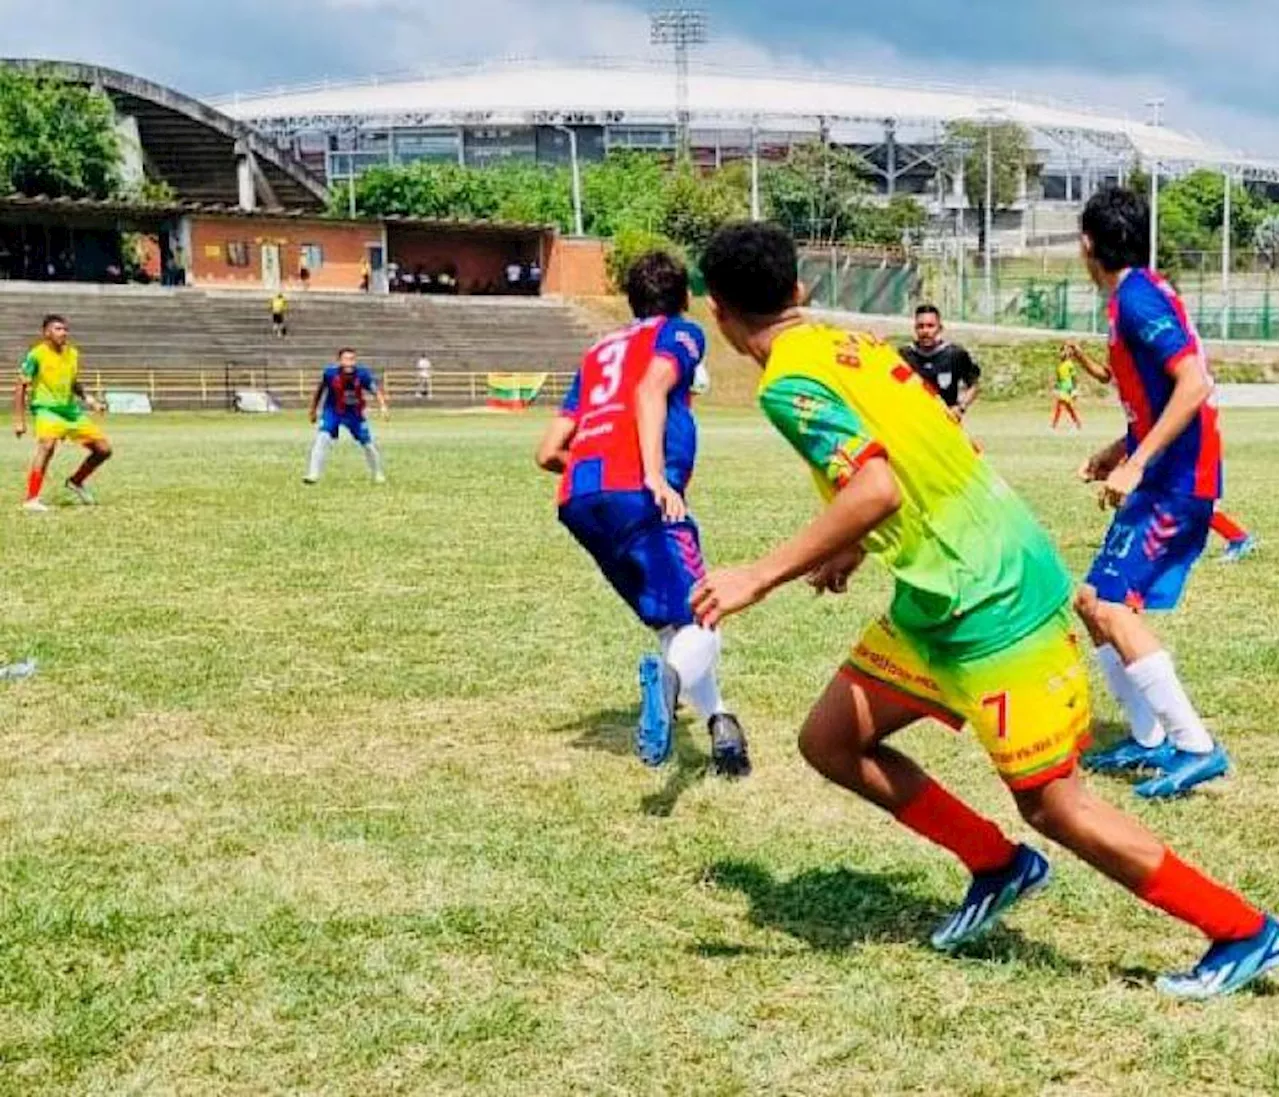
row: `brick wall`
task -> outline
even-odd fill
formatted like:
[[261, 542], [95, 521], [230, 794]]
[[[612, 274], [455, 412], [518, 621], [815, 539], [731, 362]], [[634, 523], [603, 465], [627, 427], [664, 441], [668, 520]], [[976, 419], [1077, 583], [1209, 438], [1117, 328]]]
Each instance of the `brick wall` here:
[[505, 267], [513, 261], [526, 264], [539, 259], [539, 241], [536, 235], [522, 236], [498, 236], [413, 226], [398, 226], [393, 223], [388, 225], [388, 247], [390, 260], [398, 264], [402, 272], [414, 273], [419, 269], [432, 276], [451, 268], [456, 271], [460, 294], [484, 292], [486, 288], [505, 290]]
[[601, 296], [611, 292], [605, 265], [607, 246], [604, 241], [592, 238], [569, 238], [558, 236], [552, 241], [543, 285], [544, 292], [569, 296]]
[[[189, 282], [206, 286], [262, 286], [262, 246], [277, 245], [280, 253], [281, 282], [286, 288], [299, 289], [302, 249], [305, 244], [320, 247], [323, 263], [310, 267], [310, 286], [317, 288], [359, 290], [366, 244], [381, 244], [382, 230], [380, 224], [284, 219], [220, 217], [194, 214], [190, 220]], [[248, 261], [242, 266], [229, 261], [235, 251]]]

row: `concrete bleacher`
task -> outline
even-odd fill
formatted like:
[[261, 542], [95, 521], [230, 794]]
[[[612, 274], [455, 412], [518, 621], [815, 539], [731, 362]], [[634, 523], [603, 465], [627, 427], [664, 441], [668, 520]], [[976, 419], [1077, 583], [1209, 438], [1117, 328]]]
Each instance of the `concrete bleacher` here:
[[401, 390], [412, 388], [414, 363], [425, 349], [433, 364], [433, 391], [441, 402], [470, 402], [484, 394], [483, 375], [490, 371], [571, 372], [593, 332], [571, 304], [539, 298], [405, 296], [309, 292], [289, 295], [288, 336], [283, 341], [272, 334], [267, 294], [152, 287], [0, 284], [0, 354], [13, 363], [38, 336], [41, 316], [50, 311], [65, 314], [81, 354], [83, 378], [92, 387], [147, 388], [159, 406], [196, 406], [225, 403], [226, 386], [269, 387], [288, 403], [307, 391], [319, 367], [332, 359], [338, 346], [353, 345], [361, 357]]

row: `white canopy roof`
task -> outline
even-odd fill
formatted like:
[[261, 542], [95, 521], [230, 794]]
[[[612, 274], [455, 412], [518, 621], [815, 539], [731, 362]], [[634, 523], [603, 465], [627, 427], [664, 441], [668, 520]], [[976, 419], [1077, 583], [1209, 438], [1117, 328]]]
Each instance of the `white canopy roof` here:
[[[378, 78], [353, 83], [329, 84], [231, 96], [217, 102], [230, 116], [272, 127], [316, 125], [525, 125], [551, 122], [671, 124], [677, 108], [672, 66], [641, 62], [548, 63], [509, 61], [412, 77]], [[843, 126], [892, 123], [900, 127], [933, 126], [959, 120], [1010, 120], [1061, 140], [1073, 134], [1143, 159], [1242, 167], [1274, 173], [1277, 165], [1181, 132], [1081, 107], [1050, 103], [991, 91], [876, 82], [856, 82], [831, 74], [742, 73], [694, 66], [689, 76], [689, 108], [693, 127], [803, 131], [825, 124], [837, 139]]]

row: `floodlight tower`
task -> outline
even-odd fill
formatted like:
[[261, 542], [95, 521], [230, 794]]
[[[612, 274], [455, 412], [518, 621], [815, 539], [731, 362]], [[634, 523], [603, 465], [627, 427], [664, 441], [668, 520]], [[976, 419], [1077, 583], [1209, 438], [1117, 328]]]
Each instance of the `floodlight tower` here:
[[651, 45], [672, 45], [676, 72], [677, 133], [677, 149], [679, 157], [686, 157], [689, 153], [688, 64], [690, 46], [705, 44], [708, 39], [708, 24], [705, 11], [687, 8], [670, 8], [654, 12], [650, 17]]

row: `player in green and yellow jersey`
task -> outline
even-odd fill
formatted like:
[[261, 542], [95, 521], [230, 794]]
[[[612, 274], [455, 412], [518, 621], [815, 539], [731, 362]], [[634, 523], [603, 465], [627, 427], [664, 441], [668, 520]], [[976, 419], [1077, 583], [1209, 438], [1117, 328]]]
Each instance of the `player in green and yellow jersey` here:
[[58, 443], [64, 440], [84, 445], [90, 451], [66, 483], [66, 487], [80, 503], [91, 504], [95, 501], [84, 484], [89, 476], [111, 456], [111, 447], [103, 431], [86, 413], [82, 403], [95, 411], [102, 411], [101, 405], [85, 391], [78, 379], [78, 350], [69, 342], [67, 322], [62, 316], [52, 314], [45, 317], [42, 326], [42, 340], [31, 348], [22, 363], [14, 394], [14, 430], [19, 437], [26, 433], [28, 406], [35, 421], [36, 449], [28, 472], [25, 510], [41, 513], [49, 508], [39, 499], [45, 476]]
[[1077, 430], [1082, 429], [1082, 423], [1074, 405], [1077, 392], [1077, 372], [1075, 363], [1064, 346], [1055, 370], [1055, 401], [1050, 428], [1056, 430], [1061, 416], [1064, 411], [1074, 423]]
[[818, 591], [841, 592], [866, 554], [880, 558], [896, 581], [889, 612], [867, 628], [810, 713], [800, 734], [800, 752], [822, 775], [888, 811], [909, 828], [955, 854], [974, 875], [961, 907], [933, 935], [934, 946], [949, 951], [990, 928], [1010, 905], [1048, 882], [1049, 862], [1029, 845], [1011, 843], [997, 824], [974, 812], [886, 742], [891, 734], [927, 714], [957, 729], [971, 723], [1027, 822], [1147, 901], [1203, 931], [1214, 944], [1192, 973], [1161, 979], [1161, 989], [1190, 998], [1234, 990], [1276, 964], [1276, 920], [1179, 859], [1146, 829], [1085, 789], [1075, 767], [1091, 723], [1086, 671], [1071, 626], [1069, 577], [1046, 533], [1021, 501], [980, 457], [942, 403], [888, 345], [873, 337], [810, 322], [801, 314], [795, 245], [778, 226], [744, 222], [718, 230], [701, 262], [718, 325], [731, 345], [763, 366], [758, 398], [767, 417], [807, 463], [828, 506], [807, 527], [749, 566], [714, 570], [696, 587], [692, 602], [699, 622], [711, 626], [757, 602], [783, 583], [806, 575]]

